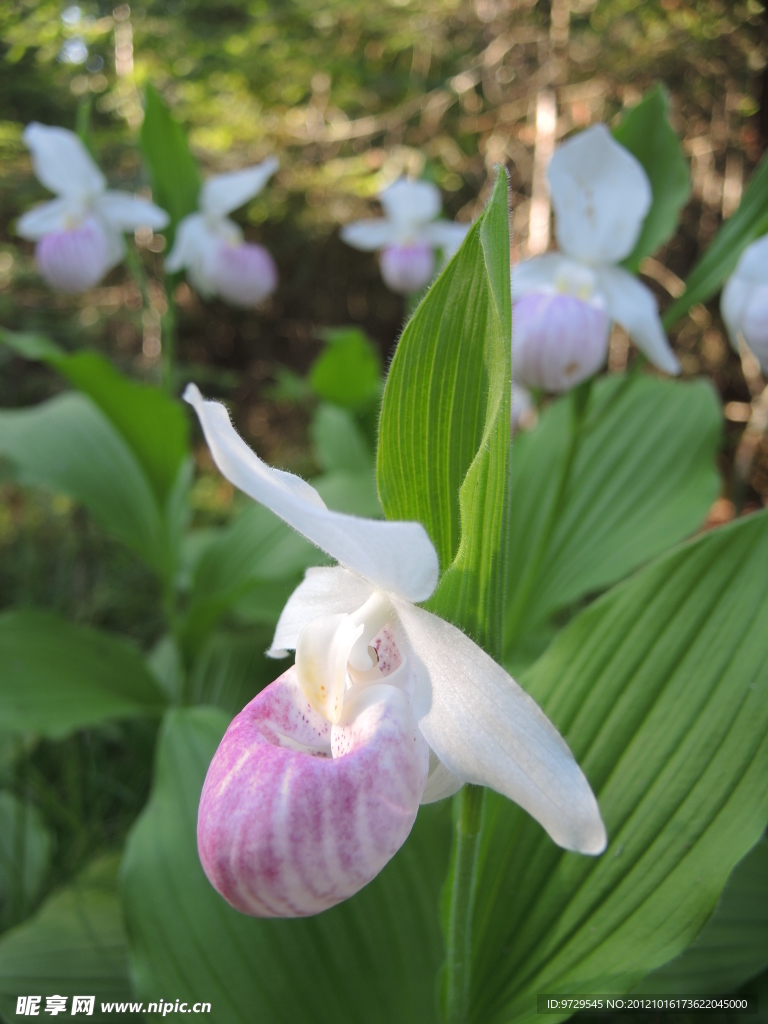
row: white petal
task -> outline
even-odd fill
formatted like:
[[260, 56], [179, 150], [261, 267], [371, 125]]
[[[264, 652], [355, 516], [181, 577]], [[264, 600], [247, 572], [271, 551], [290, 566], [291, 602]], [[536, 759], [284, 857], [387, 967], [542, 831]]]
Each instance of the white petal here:
[[431, 747], [449, 770], [464, 781], [489, 786], [516, 802], [539, 821], [558, 845], [584, 853], [599, 854], [606, 846], [606, 836], [598, 806], [588, 782], [561, 736], [537, 705], [502, 668], [457, 628], [420, 608], [395, 599], [395, 607], [422, 676], [415, 700], [415, 709], [421, 731]]
[[425, 804], [432, 803], [454, 795], [462, 787], [463, 782], [446, 767], [432, 750], [430, 752], [429, 773], [426, 784], [420, 803]]
[[262, 191], [266, 183], [279, 167], [279, 161], [275, 158], [269, 158], [260, 164], [239, 171], [213, 176], [204, 182], [201, 190], [200, 207], [204, 212], [214, 217], [222, 217], [238, 208]]
[[262, 462], [237, 434], [223, 404], [204, 401], [195, 385], [189, 385], [183, 396], [196, 410], [212, 455], [219, 469], [231, 483], [271, 510], [314, 544], [379, 589], [391, 592], [412, 601], [423, 601], [435, 590], [438, 574], [437, 554], [424, 528], [419, 523], [369, 520], [328, 510], [316, 490], [296, 475], [274, 469]]
[[148, 227], [158, 231], [169, 224], [169, 217], [166, 212], [148, 200], [120, 191], [106, 191], [97, 201], [97, 207], [102, 217], [112, 226], [121, 231], [131, 231], [140, 227]]
[[18, 220], [16, 226], [16, 232], [20, 237], [34, 241], [54, 231], [65, 230], [72, 226], [70, 222], [72, 213], [79, 208], [79, 204], [74, 204], [66, 198], [58, 198], [36, 206], [22, 215]]
[[607, 311], [611, 318], [621, 325], [649, 360], [666, 373], [675, 374], [680, 373], [680, 366], [670, 346], [660, 319], [655, 298], [649, 289], [633, 275], [619, 267], [604, 267], [597, 270], [598, 289], [604, 299]]
[[125, 241], [122, 232], [113, 228], [110, 224], [106, 224], [102, 221], [108, 243], [108, 251], [107, 258], [109, 270], [122, 261], [125, 253]]
[[217, 239], [206, 226], [204, 217], [200, 213], [195, 213], [184, 218], [178, 225], [173, 246], [165, 261], [165, 268], [170, 273], [174, 273], [186, 267], [192, 266], [204, 259], [206, 252], [217, 244]]
[[551, 253], [542, 256], [536, 257], [520, 262], [513, 266], [511, 274], [513, 299], [516, 300], [529, 293], [536, 291], [552, 292], [556, 290], [556, 283], [559, 276], [570, 267], [574, 266], [574, 262], [558, 253]]
[[399, 228], [388, 220], [373, 218], [349, 223], [341, 229], [340, 236], [344, 242], [352, 247], [362, 251], [375, 251], [388, 245], [397, 244], [401, 234]]
[[720, 307], [722, 318], [725, 323], [732, 346], [738, 352], [738, 338], [745, 308], [754, 286], [750, 282], [740, 279], [735, 272], [726, 283], [722, 291]]
[[605, 125], [598, 124], [569, 139], [556, 150], [549, 168], [550, 193], [555, 213], [555, 231], [559, 246], [567, 254], [590, 263], [617, 263], [632, 251], [652, 201], [651, 186], [643, 167], [635, 157], [615, 140]]
[[457, 251], [470, 229], [471, 225], [466, 223], [461, 223], [439, 220], [423, 225], [419, 231], [419, 240], [426, 242], [434, 247], [442, 250], [445, 257], [449, 258]]
[[764, 285], [768, 283], [768, 235], [765, 235], [746, 247], [739, 260], [733, 276], [748, 283], [759, 285]]
[[339, 567], [317, 567], [308, 569], [302, 582], [290, 596], [279, 618], [273, 640], [267, 656], [275, 658], [285, 656], [290, 649], [295, 651], [300, 633], [306, 625], [318, 617], [340, 613], [350, 614], [365, 603], [373, 592], [373, 588], [357, 576]]
[[76, 134], [60, 127], [50, 127], [34, 122], [25, 128], [22, 138], [31, 153], [34, 172], [39, 181], [57, 195], [78, 198], [95, 195], [104, 190], [106, 183], [105, 178]]
[[404, 226], [421, 225], [435, 219], [441, 211], [442, 203], [440, 190], [428, 181], [415, 181], [403, 178], [390, 185], [380, 194], [379, 198], [388, 220]]

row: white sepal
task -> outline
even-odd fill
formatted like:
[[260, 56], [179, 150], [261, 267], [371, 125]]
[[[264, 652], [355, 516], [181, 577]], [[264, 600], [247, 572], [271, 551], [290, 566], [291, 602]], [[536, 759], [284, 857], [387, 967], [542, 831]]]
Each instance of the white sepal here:
[[217, 238], [208, 228], [202, 214], [194, 213], [182, 219], [177, 228], [173, 246], [165, 261], [166, 270], [170, 273], [175, 273], [186, 267], [195, 266], [204, 259], [206, 251], [217, 244]]
[[103, 191], [106, 186], [106, 180], [77, 134], [62, 128], [47, 126], [32, 121], [24, 130], [22, 138], [31, 153], [34, 172], [39, 181], [55, 194], [69, 198], [81, 199], [93, 196]]
[[235, 210], [262, 191], [268, 180], [279, 167], [279, 162], [274, 156], [257, 165], [238, 171], [212, 176], [205, 181], [201, 189], [200, 208], [204, 213], [215, 218], [223, 217]]
[[680, 373], [680, 366], [670, 346], [658, 313], [656, 300], [651, 291], [632, 274], [620, 267], [601, 267], [596, 271], [598, 280], [598, 292], [603, 297], [608, 315], [623, 327], [638, 347], [651, 362], [666, 373], [675, 374]]
[[652, 191], [647, 175], [638, 160], [614, 139], [605, 125], [598, 124], [569, 139], [556, 149], [550, 164], [549, 177], [551, 198], [555, 213], [555, 232], [559, 246], [565, 253], [590, 264], [615, 264], [625, 258], [633, 249], [652, 201]]
[[606, 847], [606, 835], [596, 800], [587, 781], [564, 740], [538, 706], [499, 665], [457, 628], [421, 608], [397, 600], [393, 602], [410, 645], [409, 654], [419, 675], [413, 706], [424, 737], [446, 767], [460, 780], [491, 787], [519, 804], [546, 829], [554, 841], [564, 848], [595, 855]]
[[556, 290], [556, 283], [560, 274], [567, 271], [569, 267], [574, 265], [574, 261], [558, 253], [550, 253], [545, 255], [531, 258], [520, 262], [512, 267], [511, 276], [513, 302], [527, 294], [537, 291], [551, 292]]
[[432, 750], [430, 750], [429, 773], [423, 794], [420, 801], [422, 805], [432, 803], [454, 795], [462, 787], [463, 782], [446, 767]]
[[290, 596], [279, 618], [271, 646], [266, 655], [273, 658], [285, 657], [290, 650], [295, 650], [301, 633], [305, 626], [316, 618], [326, 615], [342, 613], [350, 614], [365, 603], [374, 589], [355, 575], [340, 567], [316, 567], [308, 569], [303, 580]]
[[423, 225], [419, 228], [418, 239], [434, 247], [442, 250], [445, 258], [450, 258], [459, 248], [470, 229], [471, 225], [467, 223], [452, 222], [444, 220], [437, 220]]
[[103, 219], [111, 226], [121, 232], [134, 230], [143, 226], [159, 231], [168, 225], [169, 219], [168, 213], [148, 200], [120, 191], [109, 190], [97, 198], [96, 207]]
[[271, 510], [319, 548], [377, 588], [413, 601], [423, 601], [434, 591], [438, 576], [437, 554], [424, 528], [419, 523], [370, 520], [328, 510], [314, 488], [298, 476], [268, 467], [241, 439], [232, 425], [226, 408], [218, 402], [204, 401], [195, 385], [189, 385], [183, 395], [198, 414], [209, 449], [220, 471], [235, 486]]
[[375, 251], [386, 246], [397, 244], [401, 237], [402, 233], [396, 224], [381, 218], [370, 219], [352, 222], [342, 227], [340, 235], [343, 241], [352, 247], [365, 252]]
[[64, 198], [57, 198], [36, 206], [22, 215], [16, 223], [16, 233], [21, 237], [34, 242], [50, 232], [67, 230], [70, 226], [70, 215], [73, 211], [73, 205], [71, 200]]
[[425, 181], [416, 181], [402, 178], [391, 185], [380, 194], [379, 199], [389, 220], [403, 226], [423, 225], [435, 219], [441, 211], [442, 205], [440, 190], [432, 183]]

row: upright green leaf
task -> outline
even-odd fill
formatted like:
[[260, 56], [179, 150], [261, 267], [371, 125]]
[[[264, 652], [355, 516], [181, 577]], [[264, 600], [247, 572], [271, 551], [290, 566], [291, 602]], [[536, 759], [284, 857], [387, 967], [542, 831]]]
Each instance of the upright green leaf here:
[[163, 506], [171, 493], [184, 460], [189, 457], [189, 421], [181, 403], [169, 397], [158, 389], [130, 380], [118, 372], [105, 358], [94, 352], [67, 353], [44, 336], [7, 331], [0, 327], [0, 340], [25, 358], [43, 361], [58, 371], [97, 405], [117, 430], [130, 448], [150, 481], [158, 501]]
[[6, 1020], [16, 1019], [16, 1000], [19, 995], [33, 994], [43, 997], [38, 1018], [45, 1019], [45, 997], [51, 995], [67, 996], [67, 1020], [72, 1016], [72, 995], [95, 995], [95, 1009], [89, 1021], [137, 1021], [137, 1008], [132, 1012], [102, 1012], [102, 1000], [112, 1003], [131, 1000], [133, 994], [129, 976], [127, 951], [116, 885], [119, 856], [107, 855], [93, 862], [72, 885], [51, 896], [33, 918], [0, 938], [0, 1011]]
[[756, 845], [737, 866], [729, 879], [715, 912], [693, 944], [679, 957], [644, 979], [636, 990], [648, 995], [671, 993], [707, 995], [732, 992], [768, 968], [768, 841], [764, 839]]
[[243, 630], [221, 629], [211, 634], [194, 661], [186, 689], [186, 704], [216, 706], [234, 717], [261, 689], [285, 671], [286, 663], [266, 658], [265, 653], [272, 641], [273, 623], [272, 628], [251, 626]]
[[508, 477], [511, 380], [510, 358], [511, 318], [507, 184], [505, 173], [500, 173], [489, 204], [417, 309], [400, 339], [386, 384], [381, 415], [376, 475], [382, 504], [388, 518], [418, 520], [426, 527], [437, 549], [443, 576], [430, 606], [495, 650], [499, 647], [504, 584], [501, 555]]
[[67, 393], [28, 409], [0, 411], [0, 454], [7, 456], [21, 471], [26, 480], [65, 494], [83, 503], [107, 532], [132, 548], [152, 566], [160, 571], [165, 570], [169, 558], [162, 515], [148, 480], [132, 451], [100, 410], [83, 394]]
[[227, 724], [227, 715], [215, 710], [198, 708], [170, 712], [159, 739], [156, 779], [150, 801], [129, 838], [123, 869], [122, 893], [133, 971], [141, 997], [147, 1000], [171, 993], [178, 999], [210, 1001], [216, 1024], [336, 1024], [340, 1021], [364, 1021], [368, 1024], [429, 1024], [435, 1021], [434, 978], [443, 953], [436, 907], [439, 887], [447, 862], [448, 830], [444, 805], [422, 809], [410, 839], [383, 872], [354, 898], [316, 917], [293, 920], [260, 920], [236, 913], [209, 885], [198, 861], [195, 834], [198, 801], [207, 767]]
[[0, 790], [0, 931], [26, 915], [38, 896], [49, 866], [51, 850], [51, 836], [41, 816], [34, 805], [27, 801], [23, 801], [9, 792]]
[[0, 716], [4, 729], [37, 733], [53, 738], [63, 737], [73, 730], [118, 717], [160, 713], [165, 701], [141, 654], [128, 641], [88, 628], [75, 626], [53, 614], [28, 610], [6, 612], [0, 615]]
[[312, 366], [309, 376], [309, 382], [314, 393], [323, 400], [351, 410], [362, 410], [374, 403], [379, 395], [381, 384], [381, 361], [378, 350], [359, 328], [352, 327], [326, 331], [327, 346]]
[[715, 294], [735, 268], [740, 256], [747, 245], [768, 232], [768, 154], [765, 154], [757, 166], [743, 195], [738, 209], [720, 228], [717, 234], [686, 280], [686, 291], [666, 311], [662, 320], [667, 328], [673, 326], [693, 305], [706, 301]]
[[707, 382], [684, 383], [638, 375], [602, 379], [593, 387], [579, 446], [559, 509], [553, 513], [571, 442], [569, 398], [558, 400], [546, 411], [533, 431], [517, 435], [513, 443], [506, 618], [506, 655], [514, 669], [525, 663], [528, 650], [552, 614], [616, 581], [692, 533], [702, 524], [720, 486], [715, 460], [721, 432], [721, 412], [714, 392]]
[[317, 409], [311, 427], [311, 434], [315, 449], [317, 461], [323, 470], [328, 471], [340, 470], [360, 474], [373, 474], [373, 457], [362, 431], [349, 411], [329, 403], [323, 403]]
[[623, 262], [628, 269], [636, 271], [643, 257], [654, 252], [672, 236], [676, 229], [680, 211], [690, 196], [690, 177], [680, 141], [668, 122], [668, 97], [663, 85], [657, 84], [637, 105], [627, 112], [613, 133], [617, 141], [632, 153], [642, 165], [651, 183], [653, 197], [651, 206], [634, 249]]
[[522, 681], [565, 737], [596, 792], [609, 836], [609, 848], [597, 859], [559, 851], [530, 817], [501, 797], [487, 793], [475, 914], [472, 1021], [499, 1024], [535, 1017], [537, 992], [625, 992], [688, 946], [710, 916], [732, 869], [760, 838], [768, 819], [768, 629], [768, 511], [708, 534], [660, 559], [598, 600], [568, 626]]
[[140, 133], [141, 146], [149, 168], [155, 201], [167, 211], [171, 218], [171, 225], [166, 231], [170, 242], [178, 222], [197, 208], [200, 180], [196, 162], [190, 152], [185, 132], [172, 115], [158, 92], [149, 83], [146, 88], [145, 114]]

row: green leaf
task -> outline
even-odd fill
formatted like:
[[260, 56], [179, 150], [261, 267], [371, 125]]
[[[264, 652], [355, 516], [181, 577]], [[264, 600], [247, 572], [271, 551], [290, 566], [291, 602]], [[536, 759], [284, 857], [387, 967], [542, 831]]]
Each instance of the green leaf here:
[[311, 427], [311, 434], [319, 466], [325, 471], [339, 470], [362, 474], [373, 474], [373, 457], [365, 438], [353, 415], [348, 411], [336, 405], [323, 403], [317, 409]]
[[32, 919], [0, 938], [0, 1011], [6, 1020], [16, 1019], [16, 1000], [19, 995], [33, 994], [42, 996], [39, 1018], [45, 1018], [45, 997], [53, 994], [67, 996], [67, 1020], [71, 1017], [72, 995], [95, 995], [95, 1011], [89, 1020], [104, 1021], [137, 1020], [137, 1014], [102, 1013], [101, 1000], [112, 1002], [132, 999], [126, 944], [116, 886], [119, 855], [108, 855], [92, 863], [73, 884], [50, 897]]
[[379, 396], [381, 384], [381, 361], [378, 350], [359, 328], [352, 327], [327, 331], [325, 335], [328, 345], [312, 366], [309, 376], [309, 383], [315, 394], [323, 400], [351, 410], [362, 410], [374, 403]]
[[160, 510], [145, 474], [125, 441], [90, 399], [80, 394], [67, 393], [28, 409], [0, 411], [0, 452], [16, 464], [28, 481], [68, 495], [84, 504], [107, 532], [129, 546], [155, 568], [163, 572], [168, 560], [165, 530]]
[[216, 1024], [286, 1024], [363, 1021], [367, 1024], [428, 1024], [435, 1021], [434, 979], [443, 954], [436, 908], [439, 886], [446, 869], [449, 827], [444, 804], [422, 809], [410, 839], [383, 872], [354, 898], [316, 917], [296, 920], [260, 920], [238, 914], [208, 885], [197, 858], [195, 833], [198, 801], [207, 767], [227, 725], [227, 716], [213, 708], [170, 711], [160, 735], [156, 778], [149, 804], [130, 835], [124, 863], [122, 894], [134, 976], [143, 999], [170, 993], [181, 999], [211, 1001]]
[[[381, 518], [382, 511], [377, 492], [374, 468], [372, 463], [367, 470], [354, 472], [339, 470], [325, 474], [313, 480], [313, 484], [329, 508], [349, 514], [371, 518]], [[319, 552], [314, 564], [318, 564], [324, 562], [324, 556]]]
[[186, 703], [195, 705], [202, 704], [215, 706], [234, 716], [262, 689], [285, 671], [285, 663], [266, 658], [265, 653], [271, 643], [274, 625], [263, 628], [250, 628], [244, 631], [219, 630], [211, 634], [194, 662], [186, 692]]
[[505, 643], [512, 666], [519, 669], [523, 644], [543, 628], [554, 613], [616, 581], [694, 532], [703, 522], [720, 486], [715, 462], [722, 422], [718, 399], [707, 382], [684, 383], [636, 375], [604, 378], [593, 386], [582, 437], [559, 508], [554, 508], [571, 441], [569, 398], [560, 399], [545, 412], [534, 430], [516, 436], [513, 444]]
[[177, 480], [182, 464], [190, 456], [188, 418], [181, 404], [158, 389], [130, 380], [118, 372], [105, 358], [91, 351], [68, 354], [44, 336], [7, 331], [0, 327], [0, 340], [24, 358], [43, 361], [58, 371], [97, 405], [117, 430], [130, 448], [150, 481], [160, 506], [165, 504]]
[[144, 120], [140, 132], [141, 147], [149, 167], [154, 198], [170, 215], [171, 223], [166, 233], [170, 247], [176, 226], [185, 217], [197, 209], [200, 181], [197, 165], [191, 154], [185, 132], [181, 126], [173, 117], [160, 95], [151, 85], [147, 83]]
[[668, 97], [663, 85], [657, 84], [638, 104], [626, 113], [613, 133], [616, 140], [632, 153], [642, 165], [651, 183], [653, 197], [651, 206], [634, 249], [622, 263], [631, 271], [636, 271], [643, 257], [652, 254], [675, 233], [681, 208], [686, 204], [690, 194], [690, 176], [680, 142], [668, 121]]
[[511, 320], [507, 180], [501, 172], [487, 208], [472, 227], [459, 250], [434, 283], [406, 327], [395, 354], [385, 388], [380, 425], [377, 470], [379, 494], [387, 518], [419, 521], [425, 526], [437, 549], [443, 576], [429, 607], [467, 630], [495, 654], [500, 646], [503, 591], [502, 553], [508, 479], [511, 380], [510, 357]]
[[768, 968], [768, 841], [762, 839], [735, 868], [714, 913], [694, 943], [679, 957], [644, 979], [636, 990], [645, 994], [695, 994], [730, 993]]
[[4, 930], [12, 923], [23, 918], [38, 896], [48, 869], [51, 851], [51, 837], [42, 818], [34, 805], [19, 799], [10, 792], [0, 790], [0, 930]]
[[768, 231], [768, 153], [762, 157], [743, 195], [738, 209], [722, 226], [702, 257], [687, 278], [685, 292], [667, 310], [663, 317], [664, 326], [669, 328], [685, 315], [693, 305], [706, 301], [717, 292], [725, 280], [734, 270], [741, 254], [748, 245]]
[[75, 626], [50, 613], [28, 610], [4, 612], [0, 617], [0, 718], [4, 729], [36, 733], [59, 739], [74, 730], [119, 717], [159, 713], [166, 703], [141, 655], [128, 641], [88, 628]]
[[565, 736], [597, 795], [610, 840], [606, 852], [596, 859], [558, 850], [534, 821], [502, 797], [487, 793], [474, 924], [472, 1021], [493, 1024], [534, 1018], [537, 992], [626, 992], [689, 945], [710, 916], [732, 869], [760, 838], [768, 820], [768, 629], [768, 513], [762, 512], [712, 532], [653, 563], [594, 603], [567, 627], [521, 682]]

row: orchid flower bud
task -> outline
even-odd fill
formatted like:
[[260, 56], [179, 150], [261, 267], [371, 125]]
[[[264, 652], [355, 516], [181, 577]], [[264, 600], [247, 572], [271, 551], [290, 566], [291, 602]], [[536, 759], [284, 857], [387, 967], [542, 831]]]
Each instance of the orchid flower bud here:
[[48, 285], [63, 292], [76, 293], [84, 291], [96, 285], [110, 268], [110, 246], [105, 230], [95, 218], [91, 217], [74, 228], [48, 232], [38, 241], [35, 250], [36, 261], [41, 275]]
[[566, 294], [538, 292], [525, 295], [515, 303], [513, 315], [512, 360], [515, 380], [527, 386], [557, 393], [567, 390], [596, 373], [603, 365], [607, 357], [610, 322], [604, 310], [597, 305]]
[[391, 245], [382, 250], [380, 258], [381, 271], [383, 280], [392, 291], [401, 294], [414, 294], [426, 286], [433, 276], [435, 268], [435, 257], [433, 249], [425, 243], [408, 245]]
[[721, 312], [734, 348], [737, 348], [740, 335], [757, 359], [764, 374], [768, 374], [768, 234], [750, 245], [745, 249], [734, 272], [723, 289], [721, 301]]

